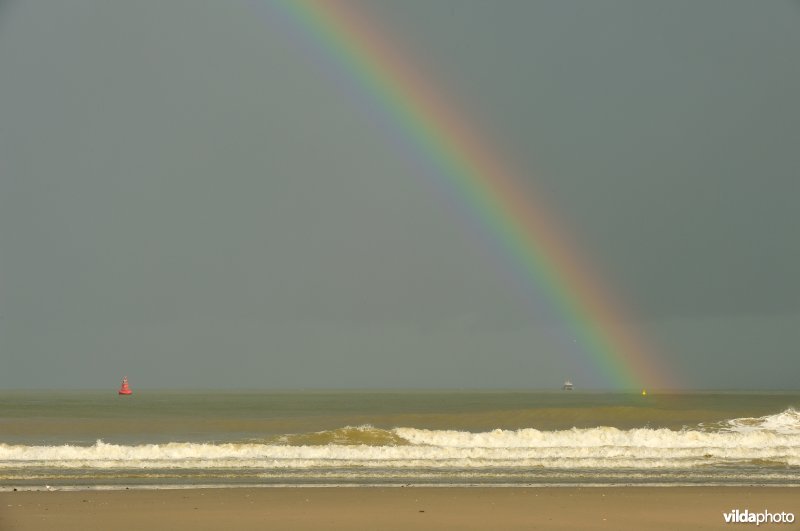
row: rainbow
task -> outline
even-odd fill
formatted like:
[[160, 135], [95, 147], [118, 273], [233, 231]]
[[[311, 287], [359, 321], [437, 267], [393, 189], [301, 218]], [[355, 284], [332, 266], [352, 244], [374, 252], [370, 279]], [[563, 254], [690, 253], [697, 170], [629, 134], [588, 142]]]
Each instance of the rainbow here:
[[338, 0], [315, 1], [297, 0], [281, 0], [268, 6], [270, 13], [292, 28], [335, 75], [360, 91], [360, 97], [372, 103], [383, 115], [383, 120], [415, 151], [414, 156], [423, 158], [433, 167], [440, 186], [452, 190], [511, 260], [529, 282], [546, 294], [568, 322], [575, 339], [594, 364], [594, 370], [615, 388], [630, 389], [645, 386], [664, 386], [669, 378], [655, 355], [626, 323], [630, 322], [601, 282], [586, 269], [587, 262], [571, 247], [556, 218], [518, 179], [498, 152], [451, 102], [442, 95], [421, 70], [377, 21], [358, 10], [355, 3]]

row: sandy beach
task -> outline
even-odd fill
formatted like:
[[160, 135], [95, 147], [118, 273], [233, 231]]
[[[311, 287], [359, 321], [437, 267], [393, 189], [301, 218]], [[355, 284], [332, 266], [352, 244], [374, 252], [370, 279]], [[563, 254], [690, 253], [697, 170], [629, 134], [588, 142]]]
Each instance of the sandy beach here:
[[[419, 529], [657, 529], [720, 529], [732, 525], [724, 523], [723, 514], [737, 508], [741, 510], [800, 513], [800, 489], [780, 487], [703, 487], [523, 488], [321, 487], [317, 488], [255, 488], [89, 491], [25, 491], [0, 493], [0, 529], [15, 531], [58, 529], [64, 531], [122, 529], [176, 530], [261, 529], [371, 529], [394, 530]], [[780, 525], [784, 529], [800, 528], [797, 523]]]

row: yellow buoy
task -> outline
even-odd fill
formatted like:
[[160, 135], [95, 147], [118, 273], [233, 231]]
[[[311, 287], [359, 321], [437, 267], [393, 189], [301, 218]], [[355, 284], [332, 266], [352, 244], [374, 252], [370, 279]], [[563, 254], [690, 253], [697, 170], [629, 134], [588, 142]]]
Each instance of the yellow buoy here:
[[647, 396], [647, 393], [645, 389], [643, 389], [641, 394], [643, 395], [641, 396]]

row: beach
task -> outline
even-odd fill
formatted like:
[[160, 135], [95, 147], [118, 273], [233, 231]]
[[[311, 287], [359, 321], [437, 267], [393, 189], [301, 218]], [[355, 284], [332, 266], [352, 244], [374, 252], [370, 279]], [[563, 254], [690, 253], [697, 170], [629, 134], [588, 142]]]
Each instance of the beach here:
[[[211, 488], [140, 490], [21, 491], [0, 493], [0, 529], [15, 531], [59, 530], [63, 531], [125, 529], [176, 530], [261, 529], [380, 529], [384, 530], [429, 529], [648, 529], [661, 530], [726, 528], [723, 513], [739, 510], [800, 513], [800, 489], [789, 487], [704, 487], [415, 487]], [[780, 528], [793, 529], [800, 526], [795, 524], [780, 524]]]
[[651, 393], [645, 399], [634, 393], [489, 392], [245, 392], [180, 394], [149, 392], [123, 398], [104, 392], [0, 392], [0, 530], [68, 530], [367, 529], [716, 529], [728, 526], [723, 515], [738, 511], [800, 514], [800, 397], [795, 393]]

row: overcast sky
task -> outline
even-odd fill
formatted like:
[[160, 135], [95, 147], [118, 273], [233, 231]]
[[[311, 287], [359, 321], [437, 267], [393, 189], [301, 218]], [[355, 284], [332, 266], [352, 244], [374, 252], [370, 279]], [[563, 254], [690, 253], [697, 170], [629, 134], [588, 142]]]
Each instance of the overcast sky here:
[[[421, 177], [391, 139], [328, 72], [262, 2], [73, 0], [0, 3], [0, 387], [109, 387], [126, 373], [138, 387], [556, 387], [568, 376], [584, 388], [610, 385], [578, 353], [562, 351], [567, 330], [543, 299], [532, 306], [493, 249]], [[376, 23], [401, 39], [411, 59], [436, 75], [437, 86], [507, 157], [562, 221], [592, 271], [628, 308], [631, 322], [685, 388], [796, 388], [800, 366], [800, 4], [790, 1], [402, 1], [360, 3]]]

